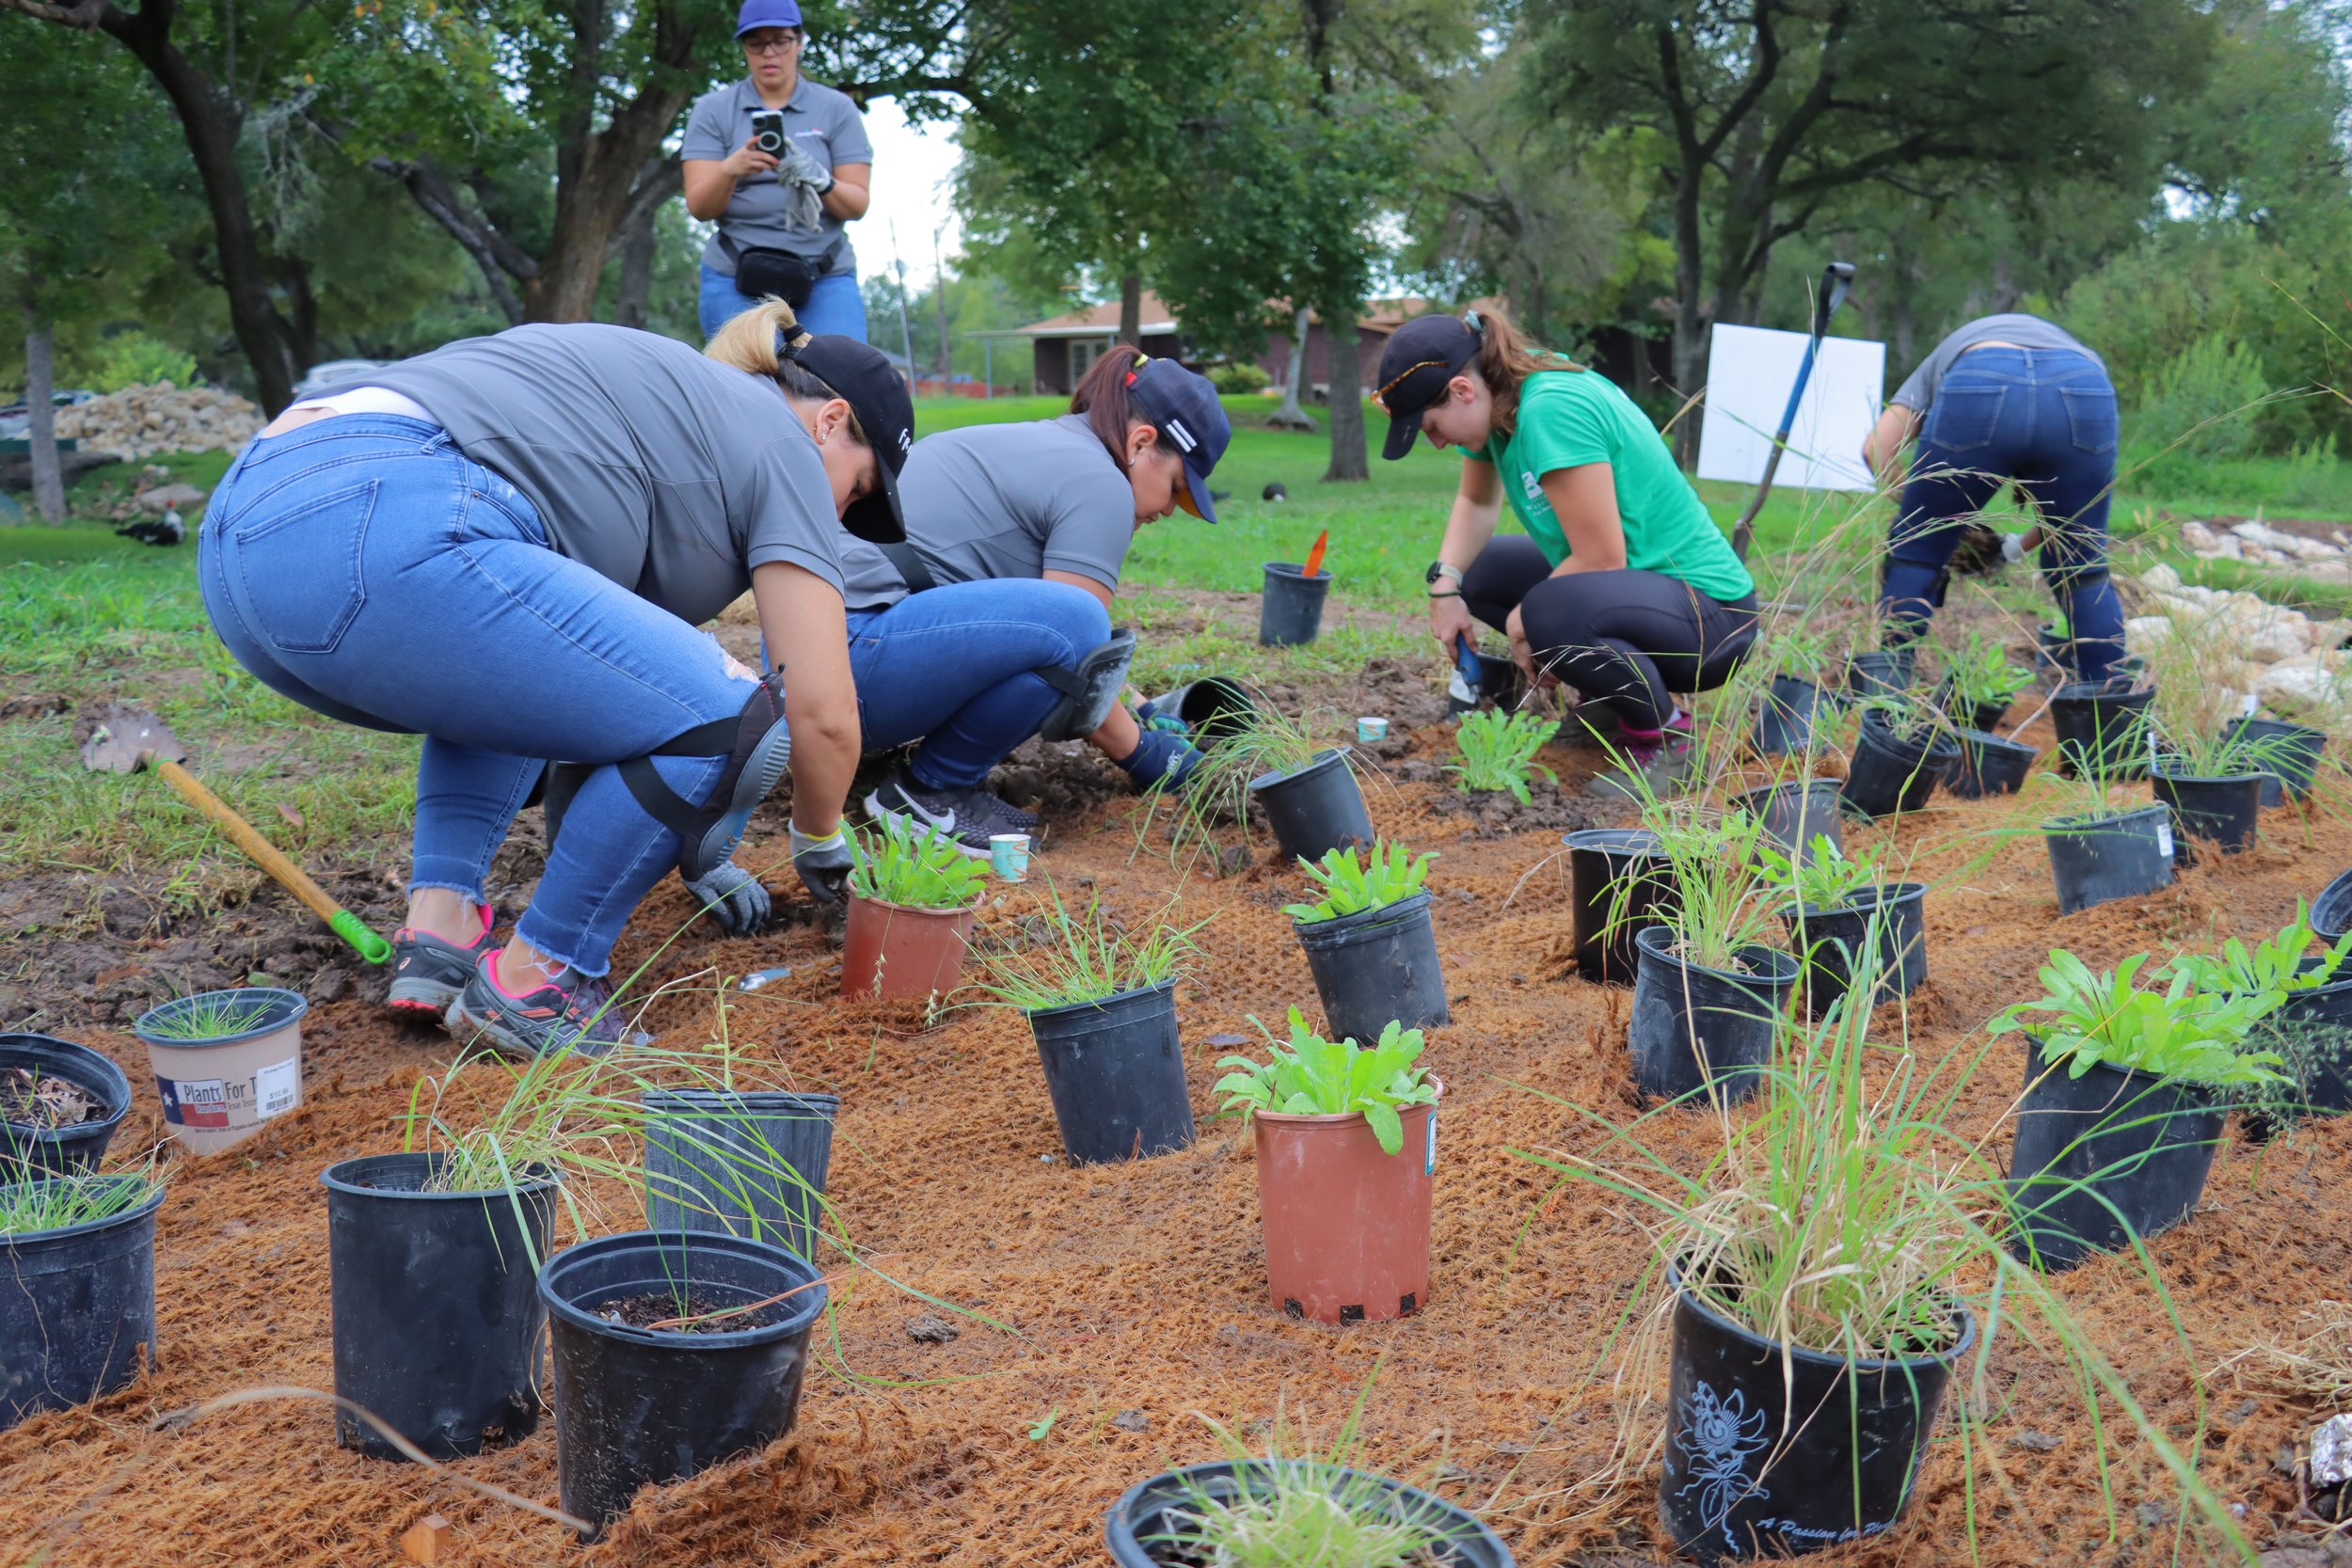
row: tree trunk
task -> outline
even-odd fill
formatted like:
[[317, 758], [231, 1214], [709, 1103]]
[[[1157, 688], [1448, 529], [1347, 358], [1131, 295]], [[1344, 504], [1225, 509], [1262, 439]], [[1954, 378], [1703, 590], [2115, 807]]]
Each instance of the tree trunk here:
[[621, 271], [613, 318], [618, 325], [645, 330], [656, 251], [656, 226], [652, 210], [646, 210], [632, 220], [624, 236], [621, 256]]
[[[1703, 297], [1704, 239], [1699, 212], [1699, 189], [1705, 165], [1687, 162], [1674, 192], [1676, 308], [1672, 356], [1676, 396], [1686, 401], [1701, 392], [1706, 383], [1708, 347]], [[1699, 419], [1687, 417], [1675, 426], [1674, 449], [1677, 462], [1686, 469], [1695, 467]]]
[[1356, 324], [1360, 312], [1360, 302], [1349, 301], [1341, 309], [1324, 310], [1329, 388], [1330, 460], [1325, 482], [1357, 482], [1370, 479]]
[[1302, 306], [1295, 311], [1292, 346], [1285, 371], [1282, 400], [1267, 422], [1275, 428], [1311, 431], [1316, 428], [1313, 417], [1305, 411], [1300, 401], [1304, 380], [1311, 318], [1310, 309]]
[[30, 459], [34, 510], [51, 523], [63, 521], [66, 515], [63, 482], [55, 427], [54, 408], [53, 336], [50, 325], [28, 299], [24, 308], [26, 330], [25, 344]]
[[1129, 270], [1122, 276], [1120, 323], [1118, 342], [1141, 348], [1141, 301], [1142, 282], [1139, 271]]

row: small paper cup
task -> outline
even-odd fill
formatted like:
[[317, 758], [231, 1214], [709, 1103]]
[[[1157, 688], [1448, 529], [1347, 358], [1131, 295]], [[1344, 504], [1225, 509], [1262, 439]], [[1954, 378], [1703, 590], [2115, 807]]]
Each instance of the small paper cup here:
[[990, 840], [991, 861], [993, 871], [1001, 879], [1010, 882], [1025, 881], [1031, 847], [1031, 836], [1025, 833], [993, 834]]
[[1389, 718], [1375, 716], [1359, 716], [1357, 721], [1357, 739], [1359, 743], [1371, 743], [1385, 739], [1389, 733], [1390, 721]]

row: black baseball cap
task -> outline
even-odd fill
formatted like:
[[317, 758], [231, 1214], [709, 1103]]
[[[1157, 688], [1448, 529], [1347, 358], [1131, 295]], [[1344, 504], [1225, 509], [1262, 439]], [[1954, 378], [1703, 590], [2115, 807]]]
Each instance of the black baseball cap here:
[[844, 527], [857, 538], [878, 544], [901, 543], [906, 535], [897, 480], [914, 443], [914, 412], [906, 383], [880, 351], [856, 339], [835, 334], [805, 337], [796, 349], [787, 347], [782, 351], [827, 385], [850, 405], [877, 457], [878, 484], [874, 492], [853, 503], [840, 518]]
[[1186, 493], [1177, 499], [1178, 506], [1211, 524], [1216, 520], [1207, 480], [1231, 441], [1230, 422], [1208, 380], [1173, 360], [1143, 358], [1126, 375], [1131, 400], [1168, 443], [1179, 449], [1186, 479]]
[[1434, 313], [1410, 320], [1391, 335], [1380, 359], [1373, 402], [1391, 420], [1382, 453], [1391, 462], [1406, 457], [1420, 435], [1425, 410], [1443, 397], [1447, 384], [1479, 354], [1480, 337], [1461, 317]]

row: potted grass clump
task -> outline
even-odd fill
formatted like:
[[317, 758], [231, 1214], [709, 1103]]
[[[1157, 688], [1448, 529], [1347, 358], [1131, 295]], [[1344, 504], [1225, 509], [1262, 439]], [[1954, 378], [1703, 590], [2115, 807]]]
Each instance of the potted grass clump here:
[[1850, 992], [1858, 955], [1867, 947], [1875, 948], [1878, 986], [1867, 1006], [1911, 995], [1924, 980], [1927, 968], [1923, 912], [1925, 883], [1883, 881], [1877, 854], [1867, 850], [1849, 857], [1826, 840], [1817, 840], [1811, 854], [1799, 859], [1769, 847], [1758, 850], [1762, 880], [1788, 899], [1781, 911], [1804, 968], [1804, 984], [1810, 1006], [1818, 1013]]
[[1731, 804], [1755, 816], [1760, 827], [1760, 845], [1801, 858], [1810, 858], [1826, 846], [1832, 852], [1842, 850], [1841, 782], [1826, 778], [1797, 778], [1741, 791], [1732, 797]]
[[1147, 923], [1140, 935], [1112, 921], [1096, 899], [1075, 917], [1050, 888], [1049, 937], [1024, 951], [990, 957], [978, 985], [997, 1001], [1023, 1010], [1034, 1037], [1065, 1150], [1073, 1164], [1140, 1159], [1189, 1148], [1196, 1135], [1175, 1010], [1175, 985], [1195, 948], [1190, 938], [1199, 926], [1177, 930], [1163, 922]]
[[2148, 711], [2155, 692], [2129, 673], [2116, 673], [2097, 682], [2071, 681], [2057, 688], [2048, 704], [2061, 768], [2071, 776], [2086, 774], [2121, 780], [2145, 777], [2149, 768]]
[[1178, 801], [1173, 832], [1178, 856], [1215, 850], [1216, 834], [1225, 824], [1241, 824], [1246, 837], [1248, 813], [1253, 804], [1263, 811], [1283, 857], [1315, 859], [1332, 848], [1371, 842], [1374, 833], [1356, 770], [1356, 755], [1349, 748], [1323, 746], [1307, 719], [1287, 714], [1261, 693], [1247, 710], [1230, 714], [1195, 768]]
[[2039, 830], [2045, 839], [2060, 914], [2069, 914], [2119, 899], [2141, 896], [2171, 884], [2175, 846], [2169, 807], [2160, 801], [2151, 804], [2120, 798], [2117, 780], [2092, 767], [2060, 782], [2073, 797], [2064, 814], [2042, 823]]
[[1922, 809], [1931, 798], [1936, 784], [1960, 750], [1946, 716], [1907, 689], [1872, 695], [1860, 703], [1860, 722], [1841, 795], [1848, 810], [1871, 819]]
[[[2233, 686], [2244, 679], [2231, 626], [2217, 617], [2196, 621], [2185, 616], [2159, 622], [2162, 633], [2150, 640], [2148, 659], [2155, 680], [2142, 713], [2149, 722], [2147, 747], [2154, 798], [2172, 808], [2173, 826], [2185, 840], [2209, 840], [2224, 854], [2238, 853], [2253, 847], [2265, 784], [2277, 783], [2271, 753], [2280, 749], [2278, 741], [2249, 736], [2228, 725], [2241, 705]], [[2183, 860], [2194, 858], [2184, 843]]]
[[2245, 1101], [2279, 1079], [2280, 1055], [2249, 1045], [2256, 1024], [2284, 1000], [2280, 992], [2241, 993], [2200, 989], [2197, 970], [2176, 967], [2163, 991], [2134, 985], [2149, 955], [2135, 955], [2108, 973], [2096, 974], [2072, 954], [2058, 949], [2039, 974], [2046, 995], [2010, 1008], [1987, 1025], [1994, 1033], [2024, 1032], [2027, 1040], [2026, 1091], [2020, 1101], [2010, 1172], [2016, 1255], [2045, 1271], [2060, 1270], [2168, 1229], [2194, 1211], [2233, 1097]]
[[1821, 681], [1831, 660], [1826, 635], [1807, 629], [1774, 630], [1770, 641], [1775, 659], [1774, 672], [1758, 704], [1754, 745], [1759, 753], [1769, 757], [1808, 752], [1817, 749], [1816, 720], [1823, 700]]
[[172, 999], [139, 1016], [131, 1028], [147, 1048], [167, 1125], [191, 1152], [205, 1154], [226, 1149], [252, 1135], [266, 1120], [297, 1107], [301, 1101], [300, 1022], [310, 1005], [300, 993], [279, 989], [249, 987], [202, 992]]
[[165, 1196], [165, 1186], [152, 1168], [35, 1175], [0, 1183], [0, 1431], [41, 1411], [71, 1407], [129, 1384], [156, 1352], [154, 1266], [155, 1215]]
[[2278, 1081], [2257, 1085], [2249, 1131], [2262, 1140], [2306, 1118], [2337, 1117], [2352, 1109], [2352, 932], [2326, 942], [2313, 928], [2311, 906], [2298, 900], [2296, 916], [2284, 928], [2250, 946], [2232, 937], [2217, 954], [2183, 954], [2170, 967], [2201, 990], [2239, 996], [2279, 995], [2280, 1003], [2258, 1023], [2253, 1040], [2280, 1056]]
[[1848, 700], [1859, 704], [1879, 698], [1899, 696], [1909, 691], [1915, 679], [1917, 644], [1912, 641], [1898, 647], [1886, 647], [1883, 640], [1888, 628], [1883, 621], [1874, 618], [1865, 621], [1846, 661], [1845, 689]]
[[1224, 1111], [1245, 1114], [1253, 1129], [1270, 1301], [1287, 1316], [1325, 1323], [1377, 1322], [1410, 1315], [1427, 1301], [1438, 1082], [1416, 1065], [1424, 1046], [1421, 1032], [1389, 1023], [1371, 1048], [1313, 1034], [1295, 1006], [1290, 1011], [1288, 1042], [1269, 1040], [1265, 1060], [1225, 1056], [1216, 1092], [1226, 1097]]
[[1743, 812], [1712, 816], [1686, 803], [1651, 801], [1644, 810], [1662, 856], [1660, 874], [1670, 889], [1670, 901], [1651, 909], [1657, 922], [1636, 932], [1637, 973], [1628, 1037], [1636, 1087], [1646, 1098], [1677, 1101], [1700, 1096], [1729, 1102], [1751, 1093], [1801, 974], [1798, 959], [1765, 943], [1773, 927], [1772, 903], [1756, 870], [1761, 830], [1755, 818]]
[[1318, 901], [1284, 906], [1311, 973], [1329, 1030], [1342, 1037], [1373, 1038], [1391, 1021], [1414, 1030], [1450, 1022], [1447, 994], [1423, 881], [1434, 852], [1413, 857], [1403, 844], [1375, 840], [1361, 860], [1354, 848], [1330, 850], [1317, 863], [1302, 863]]
[[1594, 984], [1629, 986], [1637, 979], [1638, 958], [1635, 936], [1673, 904], [1674, 892], [1657, 833], [1646, 828], [1579, 830], [1562, 836], [1569, 860], [1572, 946], [1579, 975]]
[[1971, 630], [1963, 648], [1949, 657], [1939, 701], [1955, 724], [1969, 732], [1991, 732], [1997, 726], [2018, 695], [2032, 684], [2032, 673], [2012, 664], [2003, 645]]
[[38, 1174], [67, 1174], [94, 1168], [131, 1107], [129, 1079], [111, 1058], [88, 1047], [34, 1033], [0, 1033], [0, 1180], [21, 1180]]
[[1536, 753], [1557, 735], [1561, 725], [1526, 712], [1486, 709], [1466, 714], [1457, 724], [1456, 742], [1460, 762], [1445, 767], [1457, 780], [1456, 788], [1463, 793], [1507, 792], [1523, 806], [1532, 803], [1530, 774], [1541, 774], [1548, 783], [1557, 786], [1557, 773], [1534, 760]]
[[2265, 808], [2277, 807], [2289, 800], [2305, 801], [2313, 791], [2328, 738], [2326, 731], [2310, 725], [2249, 714], [2232, 718], [2224, 726], [2224, 734], [2248, 744], [2261, 762], [2265, 773], [2260, 804]]
[[926, 999], [953, 990], [960, 979], [975, 914], [986, 893], [987, 863], [965, 856], [952, 840], [926, 826], [918, 834], [903, 818], [892, 817], [876, 831], [855, 832], [857, 850], [849, 880], [850, 894], [840, 993], [845, 998]]

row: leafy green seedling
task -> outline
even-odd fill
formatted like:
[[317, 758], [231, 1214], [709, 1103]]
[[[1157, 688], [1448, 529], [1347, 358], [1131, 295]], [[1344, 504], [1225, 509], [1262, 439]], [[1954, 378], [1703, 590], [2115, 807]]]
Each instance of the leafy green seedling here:
[[1758, 844], [1756, 853], [1759, 876], [1767, 885], [1787, 893], [1802, 910], [1824, 911], [1839, 907], [1880, 880], [1876, 855], [1865, 849], [1850, 859], [1825, 835], [1816, 834], [1810, 851], [1802, 863], [1769, 844]]
[[2182, 954], [2163, 973], [2172, 976], [2186, 975], [2196, 990], [2236, 995], [2294, 992], [2334, 983], [2347, 956], [2352, 956], [2352, 931], [2331, 947], [2318, 947], [2319, 938], [2311, 925], [2309, 902], [2298, 900], [2297, 916], [2278, 933], [2249, 948], [2239, 939], [2230, 938], [2218, 955]]
[[977, 901], [985, 885], [986, 863], [963, 855], [952, 841], [927, 825], [918, 833], [901, 818], [886, 818], [878, 831], [854, 831], [855, 863], [850, 876], [850, 889], [859, 896], [914, 909], [961, 911]]
[[1507, 790], [1520, 804], [1531, 804], [1530, 773], [1538, 773], [1556, 787], [1559, 779], [1552, 769], [1533, 760], [1536, 752], [1555, 736], [1561, 724], [1518, 711], [1481, 710], [1465, 715], [1458, 725], [1456, 740], [1462, 763], [1448, 766], [1445, 770], [1457, 776], [1460, 792]]
[[2189, 973], [2176, 973], [2164, 992], [2137, 989], [2132, 982], [2150, 956], [2133, 955], [2111, 973], [2095, 974], [2070, 951], [2054, 950], [2039, 976], [2048, 995], [2007, 1009], [1987, 1025], [1994, 1034], [2026, 1028], [2026, 1015], [2043, 1015], [2038, 1029], [2044, 1059], [2053, 1067], [2063, 1064], [2076, 1080], [2098, 1065], [2216, 1086], [2256, 1085], [2277, 1082], [2282, 1058], [2275, 1052], [2246, 1049], [2251, 1028], [2285, 999], [2278, 990], [2235, 995], [2197, 990]]
[[1050, 1410], [1044, 1417], [1027, 1428], [1025, 1433], [1029, 1441], [1041, 1442], [1049, 1435], [1057, 1421], [1058, 1415], [1058, 1406]]
[[1261, 1064], [1240, 1054], [1224, 1057], [1217, 1065], [1230, 1070], [1215, 1085], [1215, 1092], [1228, 1096], [1223, 1110], [1303, 1115], [1363, 1114], [1385, 1153], [1397, 1154], [1404, 1146], [1399, 1108], [1434, 1103], [1438, 1089], [1414, 1064], [1423, 1050], [1423, 1033], [1389, 1022], [1375, 1046], [1367, 1050], [1351, 1039], [1332, 1042], [1308, 1029], [1299, 1008], [1288, 1012], [1289, 1042], [1275, 1044], [1269, 1031], [1269, 1060]]
[[1430, 863], [1438, 857], [1432, 851], [1414, 859], [1404, 844], [1375, 839], [1366, 862], [1359, 863], [1355, 846], [1327, 851], [1320, 863], [1299, 862], [1323, 895], [1318, 903], [1286, 905], [1283, 912], [1299, 922], [1315, 923], [1394, 904], [1421, 890]]
[[1947, 673], [1948, 689], [1953, 698], [1963, 706], [1963, 718], [1971, 722], [1977, 706], [1997, 704], [2005, 706], [2033, 682], [2031, 673], [2011, 663], [2003, 646], [1971, 630], [1962, 650], [1952, 657]]

